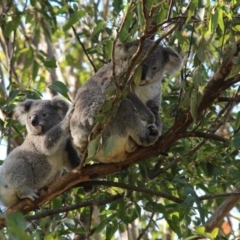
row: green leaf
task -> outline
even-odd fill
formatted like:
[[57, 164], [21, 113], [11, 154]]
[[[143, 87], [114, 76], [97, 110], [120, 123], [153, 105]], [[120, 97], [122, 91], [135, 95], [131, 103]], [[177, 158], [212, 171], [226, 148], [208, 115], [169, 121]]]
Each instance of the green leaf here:
[[106, 229], [106, 240], [111, 240], [111, 239], [116, 231], [117, 231], [118, 227], [118, 225], [117, 221], [112, 221], [112, 223], [108, 223]]
[[200, 226], [195, 229], [196, 233], [200, 234], [204, 234], [205, 232], [205, 227], [204, 226]]
[[92, 38], [94, 36], [101, 31], [105, 24], [106, 24], [105, 21], [100, 21], [94, 29], [92, 33]]
[[43, 61], [44, 66], [50, 68], [57, 68], [56, 61], [54, 58], [50, 58], [52, 59], [47, 59]]
[[111, 59], [112, 53], [113, 41], [111, 40], [107, 40], [105, 44], [105, 47], [104, 48], [108, 58]]
[[218, 23], [219, 26], [222, 31], [223, 32], [224, 32], [225, 26], [224, 26], [223, 11], [221, 7], [218, 7], [217, 9]]
[[232, 144], [231, 142], [232, 147], [236, 148], [234, 149], [239, 149], [240, 147], [240, 134], [236, 134], [232, 140]]
[[214, 229], [210, 234], [211, 238], [214, 239], [217, 237], [219, 230], [219, 228], [214, 228]]
[[71, 100], [68, 95], [68, 89], [66, 85], [62, 82], [59, 81], [55, 81], [50, 85], [47, 87], [52, 90], [61, 94], [70, 101], [71, 101]]
[[99, 134], [96, 138], [91, 141], [88, 145], [88, 159], [89, 159], [93, 158], [98, 150], [100, 142], [100, 136]]
[[204, 62], [205, 58], [205, 54], [206, 48], [207, 46], [206, 41], [204, 37], [202, 37], [199, 43], [197, 53], [198, 59], [202, 62]]
[[33, 62], [32, 71], [32, 78], [34, 81], [38, 73], [39, 67], [39, 63], [38, 65], [37, 61], [34, 60]]
[[133, 80], [136, 85], [138, 86], [141, 81], [142, 72], [142, 68], [143, 67], [139, 66], [138, 67], [135, 71], [133, 76]]
[[94, 232], [94, 235], [96, 235], [102, 232], [107, 225], [107, 220], [105, 221], [100, 221], [100, 222], [97, 226]]
[[102, 105], [99, 110], [100, 110], [101, 113], [105, 113], [109, 112], [112, 108], [112, 100], [106, 100]]
[[104, 156], [107, 156], [113, 148], [115, 143], [115, 138], [111, 135], [112, 136], [108, 137], [106, 141], [103, 145], [103, 150]]
[[197, 113], [198, 107], [200, 103], [202, 98], [202, 94], [198, 91], [198, 88], [194, 89], [191, 90], [190, 105], [190, 111], [194, 120], [196, 120]]
[[85, 16], [86, 12], [85, 10], [78, 10], [80, 11], [76, 11], [72, 14], [71, 15], [71, 16], [68, 22], [63, 26], [63, 30], [66, 31], [70, 29], [76, 22], [84, 16]]
[[7, 215], [6, 224], [8, 228], [8, 234], [7, 234], [9, 239], [26, 240], [30, 240], [33, 238], [29, 236], [28, 235], [24, 230], [26, 227], [26, 223], [22, 214], [17, 212], [13, 213], [9, 213], [11, 214]]
[[120, 12], [122, 9], [123, 2], [124, 1], [120, 0], [115, 1], [117, 0], [113, 1], [112, 0], [113, 11], [114, 12], [112, 12], [114, 16], [117, 16]]
[[139, 29], [143, 30], [145, 25], [144, 17], [143, 15], [142, 6], [139, 0], [137, 3], [137, 8], [138, 22]]
[[7, 22], [6, 28], [4, 32], [4, 34], [6, 37], [10, 37], [10, 34], [17, 29], [17, 28], [20, 24], [21, 20], [21, 17], [19, 15], [15, 15], [14, 18], [14, 20]]

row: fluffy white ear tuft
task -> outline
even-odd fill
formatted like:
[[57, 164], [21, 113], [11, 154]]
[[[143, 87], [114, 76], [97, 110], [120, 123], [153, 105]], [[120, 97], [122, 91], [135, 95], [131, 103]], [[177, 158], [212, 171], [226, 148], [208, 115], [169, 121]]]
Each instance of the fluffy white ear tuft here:
[[27, 118], [27, 114], [31, 106], [34, 101], [35, 100], [27, 100], [23, 102], [18, 104], [15, 108], [14, 111], [14, 115], [12, 116], [16, 119], [18, 119], [21, 124], [26, 125]]
[[168, 57], [167, 62], [164, 67], [164, 72], [171, 76], [181, 69], [182, 65], [182, 57], [174, 50], [170, 47], [165, 47], [167, 48], [163, 48], [164, 54], [163, 53], [163, 57], [164, 55]]
[[58, 111], [62, 119], [64, 118], [68, 110], [70, 105], [67, 103], [69, 102], [67, 102], [60, 97], [59, 96], [55, 96], [51, 101], [52, 106], [56, 107], [57, 109], [58, 107]]

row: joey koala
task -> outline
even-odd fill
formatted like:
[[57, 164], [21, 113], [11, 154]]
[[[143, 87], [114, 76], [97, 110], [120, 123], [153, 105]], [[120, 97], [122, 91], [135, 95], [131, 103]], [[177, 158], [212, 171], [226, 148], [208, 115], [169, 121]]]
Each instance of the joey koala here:
[[[158, 45], [145, 60], [141, 63], [142, 73], [140, 84], [133, 86], [133, 93], [129, 93], [127, 97], [123, 99], [116, 113], [102, 132], [102, 145], [110, 135], [114, 136], [114, 145], [110, 153], [105, 157], [101, 148], [92, 159], [103, 163], [125, 161], [127, 153], [134, 151], [139, 146], [149, 146], [155, 143], [161, 133], [161, 123], [159, 115], [159, 109], [161, 98], [161, 87], [160, 83], [165, 73], [171, 74], [179, 69], [181, 64], [181, 56], [171, 48]], [[84, 86], [79, 89], [74, 102], [75, 110], [70, 121], [70, 128], [73, 145], [78, 152], [82, 155], [87, 144], [89, 135], [95, 123], [93, 116], [97, 114], [100, 106], [104, 103], [104, 91], [115, 83], [111, 80], [112, 72], [112, 61], [101, 68], [88, 81]], [[115, 71], [117, 78], [121, 75], [128, 63], [128, 59], [137, 49], [139, 41], [125, 44], [117, 43], [115, 51]], [[146, 40], [141, 53], [140, 58], [144, 57], [154, 41], [150, 40]]]
[[38, 199], [37, 190], [51, 182], [61, 175], [63, 168], [70, 170], [79, 165], [80, 159], [71, 144], [69, 136], [69, 127], [70, 121], [74, 108], [72, 107], [69, 109], [68, 103], [56, 95], [52, 100], [27, 100], [17, 105], [14, 111], [14, 114], [22, 124], [26, 126], [27, 131], [27, 135], [23, 143], [12, 151], [5, 160], [0, 170], [0, 192], [2, 203], [7, 207], [11, 206], [23, 198], [29, 198], [32, 200]]

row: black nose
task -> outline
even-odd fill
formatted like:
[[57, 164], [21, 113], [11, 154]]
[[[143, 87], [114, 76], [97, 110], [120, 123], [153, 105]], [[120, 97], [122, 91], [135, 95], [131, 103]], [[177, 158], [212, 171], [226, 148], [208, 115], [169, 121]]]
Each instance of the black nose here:
[[32, 114], [31, 121], [32, 126], [36, 126], [40, 124], [39, 123], [38, 115], [34, 114], [33, 116]]
[[158, 129], [156, 127], [152, 125], [153, 126], [149, 126], [148, 129], [149, 132], [151, 136], [157, 136], [159, 133]]
[[148, 66], [144, 65], [142, 67], [142, 71], [141, 80], [145, 80], [146, 78], [146, 77], [148, 70]]

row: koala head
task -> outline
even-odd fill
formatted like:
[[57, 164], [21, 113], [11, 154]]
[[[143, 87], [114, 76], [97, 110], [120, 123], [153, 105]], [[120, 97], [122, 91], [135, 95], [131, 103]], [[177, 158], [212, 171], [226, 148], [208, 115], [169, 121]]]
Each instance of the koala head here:
[[[182, 63], [182, 59], [180, 55], [176, 51], [169, 47], [164, 47], [158, 44], [155, 48], [141, 64], [142, 68], [142, 73], [141, 80], [139, 85], [147, 85], [156, 82], [161, 81], [164, 75], [164, 74], [173, 75], [176, 71], [180, 70]], [[136, 51], [140, 43], [139, 39], [129, 43], [125, 43], [117, 42], [115, 48], [115, 60], [127, 60], [131, 58]], [[148, 51], [154, 43], [154, 40], [146, 39], [143, 46], [142, 51], [139, 57], [139, 61], [144, 58]]]
[[18, 104], [14, 110], [14, 117], [18, 119], [22, 125], [26, 125], [27, 132], [31, 134], [36, 135], [42, 134], [50, 129], [61, 121], [64, 117], [69, 107], [68, 103], [59, 97], [57, 96], [50, 100], [27, 100], [23, 102]]
[[[142, 66], [142, 73], [141, 80], [139, 85], [147, 85], [152, 83], [155, 82], [161, 81], [165, 73], [166, 74], [171, 75], [173, 74], [181, 68], [182, 63], [182, 59], [181, 57], [176, 51], [169, 47], [162, 47], [161, 45], [157, 45], [155, 49], [149, 54], [147, 58], [143, 61]], [[147, 39], [144, 43], [144, 44], [142, 52], [142, 58], [147, 53], [149, 49], [154, 43], [154, 41]]]

